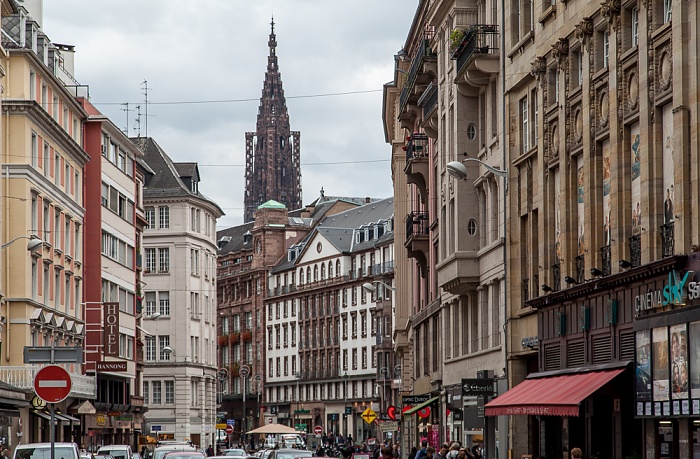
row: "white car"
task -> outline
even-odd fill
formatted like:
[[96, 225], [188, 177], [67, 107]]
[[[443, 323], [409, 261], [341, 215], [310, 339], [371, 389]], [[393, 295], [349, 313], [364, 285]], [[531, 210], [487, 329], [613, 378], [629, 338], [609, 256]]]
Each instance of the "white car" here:
[[[13, 454], [13, 459], [51, 459], [51, 443], [31, 443], [29, 444], [21, 444], [16, 447]], [[80, 459], [80, 451], [78, 447], [75, 443], [68, 443], [58, 442], [54, 444], [55, 459]]]
[[111, 455], [115, 459], [133, 459], [133, 452], [131, 446], [127, 445], [109, 445], [107, 446], [103, 446], [99, 448], [96, 454], [99, 455]]

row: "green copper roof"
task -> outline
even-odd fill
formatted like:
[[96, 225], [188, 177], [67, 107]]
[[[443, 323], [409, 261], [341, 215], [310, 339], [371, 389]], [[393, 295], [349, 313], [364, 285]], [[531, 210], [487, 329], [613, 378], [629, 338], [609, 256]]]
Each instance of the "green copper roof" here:
[[272, 209], [285, 209], [286, 207], [285, 205], [278, 202], [274, 200], [270, 200], [258, 206], [258, 209], [265, 209], [263, 208]]

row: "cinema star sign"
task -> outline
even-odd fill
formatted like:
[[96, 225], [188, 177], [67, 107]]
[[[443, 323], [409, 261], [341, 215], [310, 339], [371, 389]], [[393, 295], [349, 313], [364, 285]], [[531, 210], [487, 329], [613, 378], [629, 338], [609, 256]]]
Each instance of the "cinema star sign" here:
[[687, 271], [683, 273], [674, 270], [669, 273], [668, 278], [662, 289], [651, 290], [636, 296], [634, 301], [635, 313], [638, 316], [640, 312], [665, 307], [671, 305], [684, 305], [686, 301], [700, 298], [700, 282], [693, 281], [693, 275], [694, 271]]

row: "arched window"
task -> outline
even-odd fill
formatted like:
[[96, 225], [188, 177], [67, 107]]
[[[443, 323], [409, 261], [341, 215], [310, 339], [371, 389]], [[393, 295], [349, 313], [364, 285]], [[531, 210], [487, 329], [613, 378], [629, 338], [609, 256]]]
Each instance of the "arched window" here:
[[325, 280], [326, 274], [326, 268], [325, 264], [322, 263], [321, 266], [321, 280]]
[[314, 273], [313, 278], [314, 282], [317, 282], [318, 280], [318, 273], [319, 275], [318, 265], [315, 265], [314, 268]]
[[331, 278], [333, 277], [333, 265], [331, 261], [329, 261], [328, 264], [328, 277]]
[[306, 272], [307, 282], [311, 283], [311, 268], [309, 267], [308, 266]]
[[337, 277], [340, 276], [340, 271], [341, 273], [340, 266], [340, 261], [338, 260], [336, 260], [336, 275]]
[[303, 269], [300, 269], [299, 274], [299, 281], [300, 285], [303, 284], [304, 284], [304, 273]]

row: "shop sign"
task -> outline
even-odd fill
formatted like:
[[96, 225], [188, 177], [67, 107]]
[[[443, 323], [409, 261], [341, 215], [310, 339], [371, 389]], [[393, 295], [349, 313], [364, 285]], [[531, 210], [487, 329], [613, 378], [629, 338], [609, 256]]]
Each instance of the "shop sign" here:
[[687, 271], [683, 274], [675, 270], [669, 273], [667, 281], [662, 289], [648, 291], [635, 297], [635, 312], [638, 316], [640, 312], [663, 307], [670, 305], [684, 305], [686, 301], [700, 298], [700, 282], [691, 281], [694, 271]]
[[96, 372], [123, 372], [127, 371], [127, 361], [115, 362], [98, 361], [96, 364]]
[[482, 379], [462, 379], [462, 392], [464, 396], [475, 396], [494, 395], [494, 380], [489, 378]]
[[104, 426], [106, 423], [106, 417], [103, 415], [102, 414], [98, 414], [97, 416], [96, 414], [96, 424], [99, 426]]
[[403, 396], [402, 401], [404, 405], [404, 406], [409, 405], [415, 405], [426, 402], [431, 398], [430, 394], [422, 394], [424, 395], [408, 396]]
[[103, 323], [104, 335], [104, 356], [119, 357], [119, 303], [114, 302], [112, 303], [104, 303], [104, 319]]

